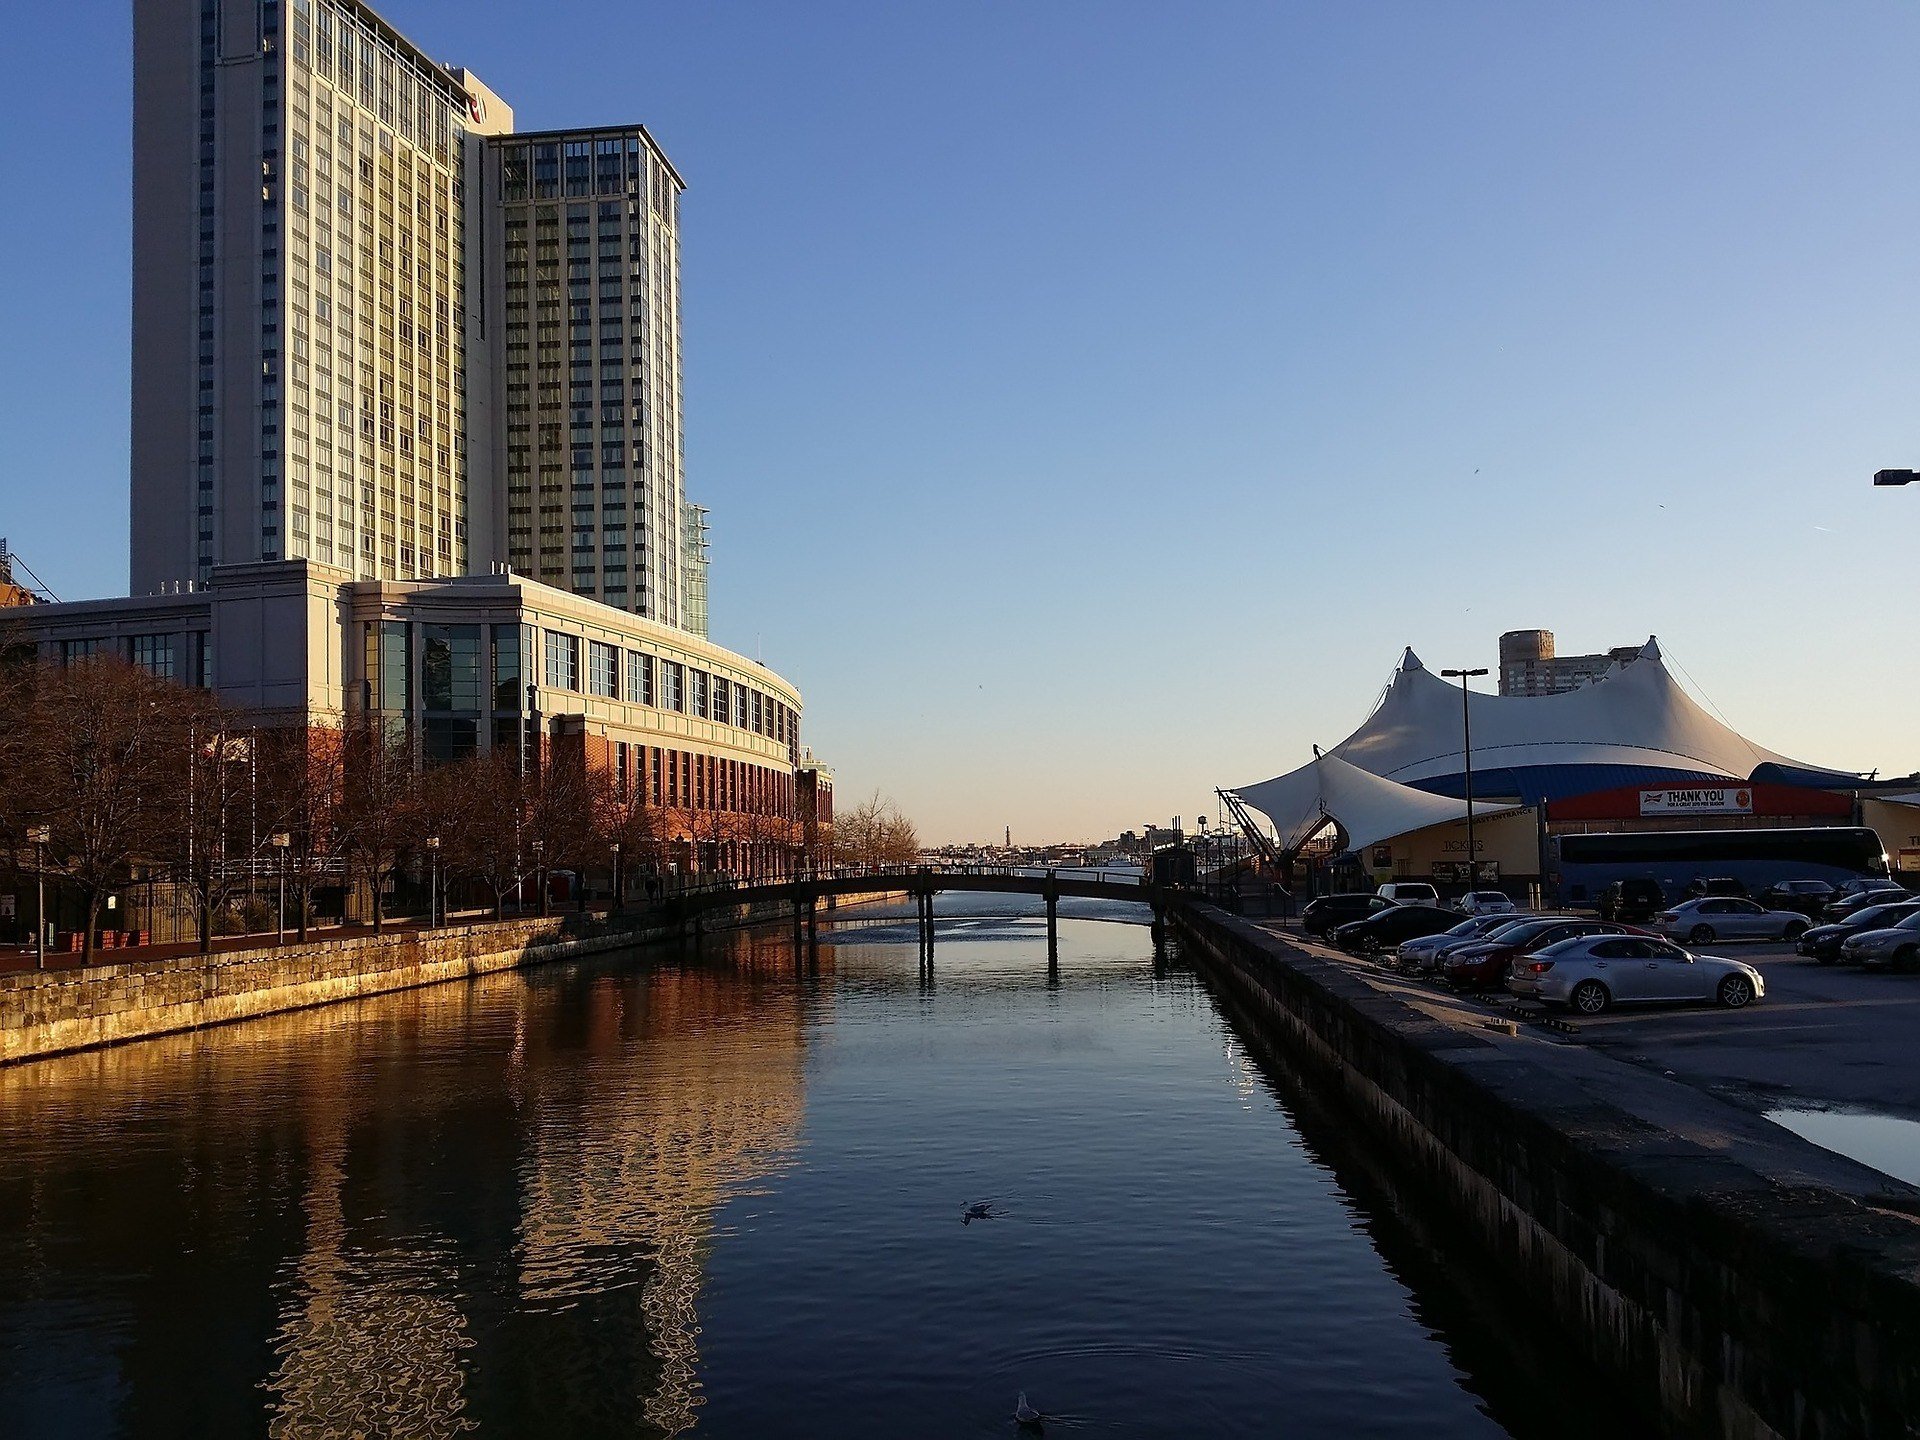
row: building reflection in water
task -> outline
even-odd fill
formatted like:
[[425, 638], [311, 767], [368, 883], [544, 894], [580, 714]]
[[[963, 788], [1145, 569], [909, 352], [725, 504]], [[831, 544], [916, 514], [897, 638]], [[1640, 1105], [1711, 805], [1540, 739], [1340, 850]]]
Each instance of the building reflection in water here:
[[0, 1346], [23, 1346], [7, 1369], [68, 1374], [76, 1391], [90, 1385], [120, 1433], [259, 1433], [262, 1407], [274, 1437], [684, 1433], [700, 1406], [698, 1302], [718, 1208], [772, 1175], [797, 1143], [803, 1112], [806, 1005], [784, 945], [740, 941], [730, 956], [687, 968], [568, 967], [396, 995], [0, 1072], [0, 1199], [21, 1224], [0, 1242]]

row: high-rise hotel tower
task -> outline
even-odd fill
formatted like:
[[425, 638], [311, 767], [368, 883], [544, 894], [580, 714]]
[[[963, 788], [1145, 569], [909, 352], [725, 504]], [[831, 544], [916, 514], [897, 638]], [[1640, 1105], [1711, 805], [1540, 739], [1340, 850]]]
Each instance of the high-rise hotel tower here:
[[215, 565], [305, 557], [369, 580], [470, 574], [493, 563], [672, 626], [705, 632], [705, 515], [686, 503], [682, 471], [678, 225], [680, 177], [642, 127], [514, 135], [512, 110], [470, 73], [437, 64], [358, 0], [137, 0], [135, 16], [133, 393], [130, 586], [134, 595], [208, 577]]

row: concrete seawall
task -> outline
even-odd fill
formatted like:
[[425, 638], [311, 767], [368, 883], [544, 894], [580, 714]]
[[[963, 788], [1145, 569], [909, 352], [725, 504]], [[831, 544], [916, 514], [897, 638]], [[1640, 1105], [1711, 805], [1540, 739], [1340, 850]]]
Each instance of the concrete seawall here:
[[1737, 1440], [1920, 1435], [1920, 1191], [1829, 1153], [1701, 1091], [1576, 1046], [1464, 1031], [1375, 988], [1342, 964], [1312, 955], [1245, 922], [1202, 907], [1173, 915], [1188, 954], [1260, 1034], [1330, 1089], [1353, 1121], [1386, 1147], [1408, 1188], [1452, 1216], [1480, 1253], [1458, 1255], [1457, 1264], [1498, 1267], [1506, 1290], [1612, 1378], [1662, 1432]]
[[[0, 1065], [13, 1062], [534, 965], [671, 938], [678, 928], [642, 915], [622, 922], [568, 915], [280, 946], [222, 952], [211, 955], [0, 976]], [[709, 929], [781, 919], [786, 908], [761, 905], [708, 915], [701, 922]]]

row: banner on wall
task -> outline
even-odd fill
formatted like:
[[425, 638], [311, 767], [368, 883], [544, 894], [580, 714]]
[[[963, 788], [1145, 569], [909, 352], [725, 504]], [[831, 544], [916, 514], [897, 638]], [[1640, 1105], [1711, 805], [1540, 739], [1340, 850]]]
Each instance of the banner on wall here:
[[1752, 814], [1753, 798], [1750, 786], [1643, 789], [1639, 791], [1639, 813], [1643, 816], [1725, 814]]

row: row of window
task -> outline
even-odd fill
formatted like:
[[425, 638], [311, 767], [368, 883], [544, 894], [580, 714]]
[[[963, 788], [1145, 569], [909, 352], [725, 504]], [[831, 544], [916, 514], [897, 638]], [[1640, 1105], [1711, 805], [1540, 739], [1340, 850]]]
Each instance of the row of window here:
[[[516, 624], [414, 624], [404, 621], [377, 621], [366, 626], [363, 675], [369, 709], [403, 713], [413, 711], [414, 644], [420, 643], [420, 709], [431, 715], [485, 710], [521, 712], [533, 680], [534, 630]], [[695, 666], [565, 632], [542, 631], [541, 659], [547, 688], [681, 713], [742, 729], [791, 747], [798, 744], [799, 716], [782, 701], [754, 687]]]
[[92, 659], [111, 656], [127, 660], [158, 678], [209, 687], [212, 680], [212, 646], [209, 637], [194, 633], [156, 633], [123, 637], [67, 639], [58, 642], [58, 658], [63, 665], [72, 665]]
[[548, 630], [543, 633], [546, 687], [683, 713], [750, 731], [790, 746], [798, 742], [798, 716], [782, 702], [753, 687], [693, 666], [595, 640], [584, 641], [572, 633]]

